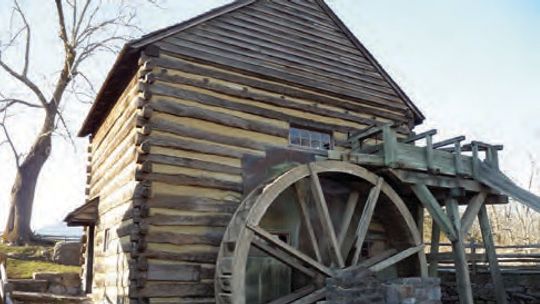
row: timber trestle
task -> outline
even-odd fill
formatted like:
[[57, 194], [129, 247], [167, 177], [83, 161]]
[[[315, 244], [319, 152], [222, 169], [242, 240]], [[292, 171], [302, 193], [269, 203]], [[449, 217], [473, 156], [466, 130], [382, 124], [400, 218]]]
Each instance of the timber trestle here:
[[[507, 303], [505, 290], [497, 261], [490, 224], [486, 207], [487, 203], [506, 203], [510, 196], [536, 210], [540, 211], [540, 198], [518, 187], [499, 170], [498, 152], [504, 148], [500, 145], [492, 145], [476, 141], [463, 145], [465, 137], [461, 136], [437, 142], [432, 141], [437, 130], [432, 130], [404, 138], [400, 138], [390, 125], [372, 127], [349, 135], [351, 150], [346, 152], [329, 151], [329, 159], [345, 161], [377, 170], [382, 170], [402, 184], [409, 185], [412, 193], [433, 218], [433, 227], [431, 245], [431, 253], [437, 253], [441, 232], [451, 241], [455, 263], [457, 286], [461, 303], [473, 303], [473, 298], [469, 273], [464, 247], [464, 238], [471, 227], [475, 218], [478, 218], [496, 295], [497, 303]], [[437, 261], [432, 261], [429, 266], [429, 274], [434, 277], [437, 273]], [[460, 217], [458, 205], [467, 205], [464, 214]], [[420, 141], [425, 141], [424, 147], [415, 144]]]

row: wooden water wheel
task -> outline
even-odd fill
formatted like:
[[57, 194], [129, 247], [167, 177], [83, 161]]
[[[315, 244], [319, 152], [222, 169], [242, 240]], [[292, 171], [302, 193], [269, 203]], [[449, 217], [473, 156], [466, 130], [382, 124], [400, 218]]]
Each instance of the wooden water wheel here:
[[217, 303], [314, 303], [327, 298], [328, 289], [326, 285], [329, 279], [360, 277], [364, 274], [383, 278], [426, 275], [426, 259], [420, 234], [412, 217], [404, 202], [383, 178], [358, 165], [337, 161], [320, 161], [295, 167], [272, 181], [256, 188], [246, 197], [233, 217], [225, 233], [217, 261], [215, 286]]

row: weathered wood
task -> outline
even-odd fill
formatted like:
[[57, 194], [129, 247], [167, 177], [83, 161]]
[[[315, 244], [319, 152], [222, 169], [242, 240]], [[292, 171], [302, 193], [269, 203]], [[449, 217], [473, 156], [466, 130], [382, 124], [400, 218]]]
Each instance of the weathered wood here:
[[196, 176], [192, 176], [184, 174], [171, 174], [149, 173], [142, 173], [142, 172], [136, 176], [138, 180], [156, 181], [176, 185], [185, 185], [205, 187], [226, 190], [230, 190], [240, 192], [242, 192], [243, 188], [243, 184], [235, 182], [217, 179], [208, 177]]
[[201, 265], [170, 264], [153, 264], [149, 264], [146, 276], [147, 280], [158, 281], [169, 281], [192, 282], [196, 282], [200, 281]]
[[368, 268], [370, 271], [377, 272], [387, 268], [415, 254], [424, 249], [424, 245], [423, 244], [418, 246], [409, 248], [394, 255], [388, 258], [373, 265]]
[[298, 203], [299, 203], [304, 222], [306, 226], [314, 252], [315, 252], [317, 260], [320, 264], [322, 262], [322, 258], [316, 236], [313, 227], [307, 206], [306, 201], [306, 194], [305, 183], [301, 182], [297, 182], [295, 185], [295, 191], [297, 198]]
[[491, 231], [491, 225], [489, 219], [488, 213], [485, 205], [482, 205], [479, 211], [478, 216], [483, 241], [486, 251], [486, 255], [489, 262], [489, 267], [494, 287], [495, 296], [498, 304], [503, 304], [507, 303], [506, 295], [506, 291], [504, 285], [503, 279], [499, 267], [495, 247]]
[[175, 209], [179, 210], [215, 213], [227, 213], [231, 214], [235, 211], [239, 204], [237, 201], [229, 200], [218, 200], [196, 196], [166, 195], [157, 194], [145, 202], [149, 207], [158, 208]]
[[[430, 255], [435, 255], [439, 253], [440, 238], [441, 234], [440, 229], [438, 225], [435, 221], [432, 221], [431, 241], [430, 246]], [[430, 260], [429, 265], [428, 272], [430, 277], [438, 277], [438, 261], [434, 260]]]
[[223, 232], [217, 231], [209, 231], [205, 233], [200, 234], [190, 233], [168, 232], [156, 231], [150, 230], [145, 237], [145, 241], [149, 242], [158, 243], [165, 243], [177, 245], [187, 245], [202, 244], [206, 245], [219, 246], [223, 237]]
[[294, 87], [244, 76], [240, 74], [233, 73], [220, 69], [211, 69], [202, 65], [196, 64], [181, 58], [176, 58], [172, 57], [161, 57], [156, 61], [161, 67], [180, 70], [186, 72], [208, 77], [212, 77], [217, 79], [268, 91], [288, 96], [305, 100], [310, 100], [324, 104], [328, 104], [340, 107], [354, 112], [370, 114], [398, 121], [404, 121], [404, 117], [395, 113], [390, 112], [384, 107], [375, 109], [370, 107], [363, 106], [361, 102], [348, 99], [340, 99], [331, 96], [318, 94], [314, 92], [299, 89]]
[[204, 282], [191, 283], [165, 282], [152, 282], [150, 281], [145, 284], [138, 294], [143, 297], [201, 297], [205, 296], [207, 297], [213, 295], [213, 284]]
[[384, 159], [385, 165], [391, 168], [395, 167], [397, 164], [397, 138], [394, 130], [388, 124], [382, 127], [383, 138], [384, 142], [383, 141], [384, 153]]
[[345, 211], [343, 214], [343, 220], [339, 231], [338, 242], [341, 248], [343, 248], [343, 243], [349, 229], [350, 224], [358, 203], [359, 195], [359, 191], [351, 191], [348, 198]]
[[484, 205], [487, 194], [484, 192], [480, 192], [473, 197], [468, 204], [466, 209], [461, 219], [461, 234], [466, 235], [472, 226], [475, 219], [479, 212], [481, 207]]
[[342, 255], [340, 246], [338, 242], [332, 221], [328, 210], [328, 206], [324, 195], [320, 181], [317, 174], [314, 170], [311, 163], [309, 166], [311, 181], [311, 191], [313, 196], [315, 200], [318, 213], [323, 229], [324, 233], [329, 237], [331, 243], [330, 245], [334, 260], [339, 267], [344, 267], [344, 261]]
[[225, 227], [229, 223], [231, 216], [227, 214], [212, 214], [190, 215], [167, 215], [156, 213], [144, 221], [148, 224], [159, 226], [208, 226]]
[[[262, 133], [282, 137], [288, 137], [288, 129], [277, 127], [267, 123], [250, 120], [232, 115], [198, 108], [168, 101], [164, 99], [156, 98], [152, 102], [152, 107], [157, 111], [173, 115], [195, 118], [224, 125]], [[173, 79], [175, 83], [180, 83], [180, 82]], [[159, 76], [163, 78], [165, 76]], [[175, 78], [179, 76], [174, 76]]]
[[355, 251], [353, 257], [352, 264], [355, 265], [358, 263], [362, 249], [362, 246], [365, 240], [368, 230], [381, 190], [382, 184], [384, 180], [381, 178], [379, 178], [376, 184], [370, 191], [362, 213], [361, 217], [357, 226], [356, 234], [356, 238]]
[[[457, 287], [459, 296], [459, 300], [461, 304], [474, 304], [473, 299], [472, 290], [468, 266], [463, 240], [461, 233], [457, 233], [457, 238], [451, 241], [452, 243], [452, 251], [454, 255]], [[455, 230], [458, 231], [461, 227], [457, 201], [453, 198], [449, 198], [446, 202], [446, 209]]]
[[446, 235], [451, 241], [457, 239], [457, 233], [452, 224], [449, 218], [448, 218], [431, 192], [425, 185], [420, 184], [416, 184], [411, 186], [412, 189], [420, 201], [429, 212], [433, 219], [437, 223], [440, 228]]
[[195, 101], [205, 105], [217, 106], [252, 114], [299, 124], [308, 127], [319, 129], [323, 128], [332, 131], [334, 130], [346, 133], [347, 132], [353, 130], [353, 128], [342, 125], [325, 123], [324, 124], [312, 119], [306, 119], [299, 116], [294, 116], [281, 112], [247, 104], [243, 104], [232, 102], [228, 100], [210, 95], [187, 90], [180, 90], [159, 82], [152, 85], [151, 90], [157, 95], [166, 96]]
[[249, 225], [247, 227], [254, 232], [260, 237], [266, 241], [272, 244], [278, 248], [292, 257], [297, 259], [309, 265], [314, 269], [319, 272], [326, 275], [331, 276], [332, 273], [330, 269], [322, 264], [312, 259], [308, 256], [274, 236], [270, 233], [260, 227]]

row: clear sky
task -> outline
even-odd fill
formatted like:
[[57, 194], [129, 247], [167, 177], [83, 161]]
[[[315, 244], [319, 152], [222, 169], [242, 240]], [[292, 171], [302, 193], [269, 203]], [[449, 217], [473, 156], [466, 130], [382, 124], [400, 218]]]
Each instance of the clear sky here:
[[[438, 128], [441, 139], [462, 134], [472, 139], [505, 144], [505, 150], [501, 156], [502, 168], [523, 186], [531, 173], [530, 158], [540, 159], [540, 0], [484, 0], [470, 1], [462, 0], [444, 1], [422, 0], [407, 1], [397, 0], [327, 0], [330, 5], [424, 113], [428, 119], [417, 130]], [[52, 157], [43, 170], [35, 201], [33, 227], [38, 228], [58, 222], [72, 209], [84, 202], [85, 167], [86, 163], [85, 147], [86, 139], [77, 139], [76, 150], [64, 139], [56, 137]], [[55, 70], [62, 50], [57, 46], [56, 23], [53, 5], [42, 1], [27, 0], [21, 2], [35, 28], [32, 68], [45, 70], [31, 75], [36, 82], [50, 86], [50, 76]], [[178, 22], [228, 2], [223, 0], [169, 1], [160, 2], [165, 9], [151, 8], [140, 14], [138, 23], [146, 32]], [[13, 160], [7, 146], [1, 146], [0, 154], [0, 225], [4, 224], [14, 170]], [[23, 113], [15, 121], [11, 128], [18, 146], [23, 149], [27, 139], [32, 137], [37, 118]], [[78, 130], [89, 106], [69, 101], [67, 120], [74, 134]], [[94, 59], [92, 63], [91, 77], [101, 83], [115, 58], [105, 55]], [[0, 39], [6, 41], [11, 9], [11, 0], [0, 0]], [[0, 92], [15, 92], [19, 96], [25, 96], [18, 84], [7, 80], [7, 75], [0, 72]], [[540, 178], [532, 190], [539, 193]]]

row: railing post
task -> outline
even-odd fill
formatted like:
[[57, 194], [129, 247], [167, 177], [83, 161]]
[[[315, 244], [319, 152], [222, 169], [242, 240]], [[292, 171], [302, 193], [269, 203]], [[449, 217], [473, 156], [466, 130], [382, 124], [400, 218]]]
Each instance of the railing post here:
[[390, 125], [386, 125], [382, 127], [383, 139], [384, 155], [384, 159], [385, 165], [391, 168], [395, 168], [397, 165], [397, 138], [395, 132]]

